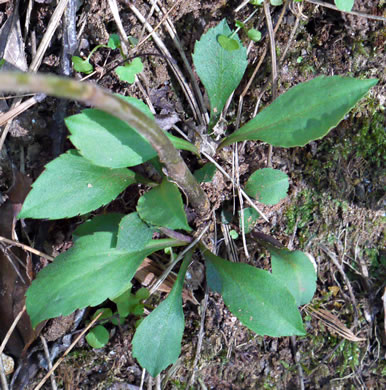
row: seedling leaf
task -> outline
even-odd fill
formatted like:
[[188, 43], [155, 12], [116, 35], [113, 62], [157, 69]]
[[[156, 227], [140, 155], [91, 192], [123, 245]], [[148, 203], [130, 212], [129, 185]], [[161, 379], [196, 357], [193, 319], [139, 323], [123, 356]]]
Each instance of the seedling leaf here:
[[275, 337], [305, 334], [300, 314], [297, 308], [294, 298], [281, 281], [268, 272], [243, 263], [233, 263], [214, 255], [207, 250], [202, 252], [206, 260], [207, 278], [210, 288], [222, 295], [225, 303], [230, 311], [246, 326], [257, 334]]
[[181, 195], [177, 186], [166, 179], [164, 179], [161, 184], [140, 197], [138, 201], [137, 210], [141, 218], [148, 223], [157, 226], [161, 226], [173, 229], [183, 229], [188, 231], [192, 231], [188, 224]]
[[307, 256], [307, 255], [300, 251], [290, 251], [287, 249], [279, 249], [269, 245], [268, 249], [272, 257], [272, 274], [285, 285], [294, 297], [297, 305], [298, 306], [303, 305], [310, 302], [316, 290], [316, 280], [317, 276], [313, 265]]
[[[131, 286], [130, 282], [139, 266], [145, 257], [157, 250], [170, 246], [170, 240], [158, 240], [149, 243], [145, 250], [129, 252], [111, 247], [111, 238], [100, 232], [92, 235], [79, 238], [73, 247], [56, 257], [52, 263], [40, 271], [28, 290], [26, 296], [27, 311], [34, 327], [39, 323], [44, 320], [62, 315], [67, 315], [80, 308], [98, 305], [107, 299], [117, 297]], [[41, 300], [44, 296], [44, 306]]]
[[117, 246], [118, 249], [123, 249], [127, 251], [143, 250], [147, 244], [151, 241], [153, 233], [153, 229], [152, 229], [142, 221], [138, 215], [139, 214], [135, 212], [127, 215], [122, 219], [119, 225], [118, 241]]
[[154, 377], [169, 365], [174, 363], [177, 360], [181, 350], [181, 342], [185, 325], [182, 307], [182, 291], [185, 274], [190, 261], [191, 255], [183, 262], [176, 281], [171, 292], [165, 300], [142, 321], [135, 334], [133, 340], [133, 355], [146, 370]]
[[298, 85], [290, 89], [278, 98], [253, 119], [229, 136], [220, 144], [220, 148], [236, 142], [247, 140], [261, 140], [274, 146], [287, 147], [303, 146], [309, 142], [323, 137], [342, 120], [345, 114], [350, 111], [359, 100], [379, 81], [375, 79], [363, 80], [338, 76], [322, 76]]
[[198, 156], [200, 156], [200, 153], [198, 149], [195, 145], [190, 142], [179, 137], [177, 137], [167, 132], [165, 132], [166, 135], [172, 143], [173, 145], [176, 149], [189, 151], [197, 155]]
[[289, 186], [288, 176], [284, 172], [270, 168], [266, 168], [255, 171], [249, 178], [245, 187], [245, 192], [250, 196], [267, 205], [273, 205], [278, 203], [282, 199], [286, 197]]
[[[78, 148], [83, 156], [97, 165], [112, 168], [120, 168], [138, 165], [151, 159], [157, 155], [155, 150], [151, 147], [150, 143], [125, 122], [111, 115], [96, 109], [85, 109], [82, 113], [71, 116], [64, 120], [71, 134], [70, 139], [73, 144]], [[148, 107], [140, 100], [130, 97], [125, 97], [119, 96], [152, 118], [153, 117]]]
[[207, 163], [201, 168], [195, 171], [194, 174], [195, 178], [200, 182], [211, 182], [215, 174], [217, 168], [216, 167], [213, 163]]
[[236, 33], [232, 39], [238, 43], [239, 49], [230, 51], [223, 48], [219, 42], [219, 37], [223, 36], [227, 37], [232, 33], [225, 19], [215, 27], [211, 29], [196, 42], [193, 57], [194, 64], [198, 75], [204, 85], [209, 97], [211, 111], [210, 114], [210, 127], [214, 126], [218, 119], [228, 98], [233, 91], [239, 84], [247, 66], [247, 61], [246, 50], [242, 45]]
[[101, 325], [99, 325], [94, 328], [90, 330], [86, 336], [86, 340], [89, 345], [93, 348], [94, 348], [98, 349], [103, 347], [108, 343], [109, 337], [109, 333], [105, 327]]
[[27, 197], [18, 218], [41, 218], [56, 219], [73, 217], [96, 209], [108, 203], [114, 199], [128, 186], [136, 182], [136, 173], [126, 169], [112, 169], [96, 166], [72, 150], [60, 156], [48, 164], [45, 170], [33, 184], [33, 188]]
[[[243, 210], [244, 220], [244, 226], [245, 234], [248, 234], [253, 228], [256, 225], [257, 221], [260, 217], [260, 215], [254, 208], [250, 207], [251, 208], [246, 208]], [[239, 212], [239, 226], [241, 230], [242, 223], [241, 216], [241, 212]]]
[[108, 47], [112, 49], [113, 50], [117, 49], [121, 47], [121, 43], [120, 38], [118, 34], [111, 34], [108, 41]]
[[223, 48], [228, 51], [232, 51], [237, 50], [241, 47], [240, 46], [239, 42], [235, 39], [230, 38], [225, 35], [219, 35], [218, 37], [218, 41]]
[[92, 73], [94, 69], [92, 65], [90, 64], [88, 60], [84, 60], [80, 57], [76, 56], [72, 56], [72, 60], [73, 66], [75, 71], [86, 74], [88, 74]]
[[338, 9], [342, 11], [349, 12], [352, 10], [354, 4], [354, 0], [334, 0], [335, 4]]
[[260, 41], [262, 36], [261, 32], [257, 30], [252, 28], [253, 29], [248, 30], [248, 32], [247, 34], [249, 38], [250, 39], [256, 42]]
[[126, 318], [130, 314], [139, 316], [143, 314], [144, 310], [144, 306], [142, 301], [149, 297], [149, 291], [145, 288], [140, 288], [136, 294], [132, 294], [130, 289], [128, 290], [118, 297], [111, 299], [117, 306], [118, 312], [121, 318]]
[[135, 82], [135, 75], [143, 71], [143, 64], [140, 58], [138, 57], [134, 59], [133, 60], [133, 61], [126, 65], [117, 67], [115, 71], [121, 80], [129, 83], [132, 84]]

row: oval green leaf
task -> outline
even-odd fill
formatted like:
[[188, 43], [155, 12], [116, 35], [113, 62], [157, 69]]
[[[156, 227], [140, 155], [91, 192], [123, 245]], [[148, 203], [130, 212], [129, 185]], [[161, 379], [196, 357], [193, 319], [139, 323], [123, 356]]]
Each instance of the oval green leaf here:
[[240, 48], [240, 45], [237, 40], [233, 39], [221, 34], [221, 35], [218, 36], [218, 41], [223, 48], [228, 51], [232, 51], [237, 50]]
[[89, 345], [93, 348], [94, 348], [98, 349], [103, 347], [108, 343], [109, 337], [109, 333], [105, 327], [101, 325], [96, 326], [96, 327], [91, 329], [86, 336], [86, 340]]
[[113, 50], [117, 49], [121, 47], [121, 43], [120, 38], [118, 34], [111, 34], [109, 38], [107, 46]]
[[354, 4], [354, 0], [334, 0], [335, 4], [338, 9], [342, 11], [349, 12], [352, 10]]
[[156, 251], [179, 243], [175, 240], [155, 240], [150, 242], [144, 250], [129, 252], [111, 247], [111, 238], [103, 232], [99, 232], [92, 235], [79, 238], [72, 248], [56, 257], [54, 261], [39, 272], [36, 278], [32, 283], [26, 294], [26, 301], [27, 311], [35, 328], [38, 323], [44, 320], [62, 315], [67, 315], [78, 309], [90, 306], [97, 306], [107, 299], [117, 297], [132, 286], [130, 282], [139, 266], [145, 257]]
[[133, 340], [133, 355], [146, 370], [154, 377], [158, 375], [165, 368], [176, 361], [181, 351], [181, 342], [185, 325], [182, 307], [182, 292], [185, 274], [191, 258], [191, 255], [183, 262], [176, 281], [171, 292], [165, 300], [142, 321], [135, 334]]
[[303, 146], [309, 142], [323, 137], [342, 120], [346, 113], [350, 111], [361, 98], [379, 81], [375, 79], [363, 80], [338, 76], [321, 76], [292, 88], [279, 97], [253, 119], [229, 136], [220, 144], [219, 148], [238, 142], [246, 140], [261, 140], [274, 146], [287, 147]]
[[203, 166], [203, 167], [199, 169], [194, 172], [194, 176], [197, 180], [199, 182], [211, 182], [215, 174], [217, 168], [216, 167], [213, 163], [208, 163]]
[[193, 230], [188, 225], [183, 203], [182, 198], [177, 186], [166, 179], [164, 179], [161, 184], [140, 197], [138, 201], [137, 210], [141, 218], [150, 225], [161, 226], [171, 229], [183, 229], [187, 231]]
[[34, 183], [24, 203], [18, 218], [43, 218], [54, 219], [69, 218], [92, 211], [108, 203], [114, 199], [128, 186], [138, 181], [135, 173], [127, 169], [113, 169], [96, 166], [74, 151], [69, 151], [47, 164], [45, 170]]
[[88, 60], [84, 60], [81, 58], [77, 56], [72, 56], [72, 61], [74, 70], [78, 72], [88, 74], [92, 73], [94, 69], [92, 65], [90, 64]]
[[[121, 168], [133, 166], [141, 164], [153, 158], [157, 155], [155, 150], [151, 147], [150, 143], [125, 122], [111, 115], [96, 109], [85, 109], [82, 113], [71, 116], [64, 120], [71, 134], [69, 138], [83, 156], [97, 165], [112, 168]], [[124, 97], [120, 96], [150, 117], [154, 119], [148, 107], [140, 100], [130, 97]]]
[[200, 156], [200, 153], [198, 149], [195, 145], [190, 142], [179, 137], [173, 135], [166, 131], [165, 132], [166, 135], [172, 143], [173, 145], [176, 149], [189, 151], [197, 155], [198, 156]]
[[246, 326], [257, 334], [275, 337], [305, 334], [301, 317], [296, 305], [294, 298], [285, 286], [269, 272], [241, 263], [233, 263], [219, 257], [206, 250], [202, 252], [206, 260], [208, 283], [211, 289], [221, 294], [229, 310]]
[[[257, 222], [260, 217], [260, 215], [254, 208], [250, 207], [251, 208], [246, 208], [243, 210], [244, 220], [244, 230], [245, 234], [251, 233], [250, 232], [257, 223]], [[239, 212], [239, 228], [241, 229], [242, 225], [241, 214], [241, 212]]]
[[255, 29], [250, 29], [247, 34], [249, 38], [250, 39], [256, 42], [260, 41], [262, 37], [262, 36], [261, 32]]
[[119, 213], [110, 213], [108, 214], [98, 215], [78, 226], [73, 233], [73, 239], [76, 240], [84, 236], [93, 234], [99, 232], [104, 232], [111, 237], [111, 247], [115, 247], [117, 242], [118, 227], [120, 222], [124, 215]]
[[272, 274], [284, 284], [295, 298], [297, 306], [303, 305], [310, 302], [316, 290], [316, 279], [317, 277], [314, 266], [309, 259], [306, 254], [300, 251], [290, 251], [287, 249], [280, 249], [270, 245], [268, 249], [271, 254], [272, 268]]
[[227, 100], [231, 94], [238, 86], [244, 74], [247, 64], [247, 57], [246, 50], [242, 45], [236, 33], [233, 38], [239, 44], [239, 49], [230, 51], [223, 48], [218, 40], [219, 36], [228, 36], [232, 33], [225, 19], [224, 18], [216, 27], [209, 29], [207, 33], [202, 36], [200, 40], [196, 42], [193, 56], [193, 60], [198, 76], [204, 85], [209, 97], [210, 105], [210, 127], [213, 127], [217, 121], [224, 107]]
[[275, 205], [282, 199], [286, 197], [289, 186], [288, 176], [284, 172], [270, 168], [265, 168], [256, 171], [250, 176], [245, 186], [245, 192], [250, 196], [267, 205]]
[[144, 223], [136, 212], [134, 212], [125, 216], [119, 223], [118, 236], [117, 249], [123, 249], [129, 251], [137, 250], [141, 250], [151, 241], [154, 229], [152, 229], [145, 223]]

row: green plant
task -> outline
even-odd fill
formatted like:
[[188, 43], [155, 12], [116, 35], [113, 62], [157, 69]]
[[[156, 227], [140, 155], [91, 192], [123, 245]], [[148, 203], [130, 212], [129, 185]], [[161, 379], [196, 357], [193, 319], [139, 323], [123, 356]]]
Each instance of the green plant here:
[[344, 11], [351, 11], [353, 7], [354, 3], [354, 0], [334, 0], [335, 4], [339, 10]]
[[[89, 74], [93, 72], [94, 68], [90, 61], [91, 58], [94, 53], [101, 48], [108, 48], [112, 50], [119, 49], [121, 55], [124, 60], [124, 65], [116, 67], [115, 71], [118, 76], [120, 80], [125, 81], [131, 84], [134, 83], [136, 74], [142, 72], [143, 68], [143, 64], [140, 58], [138, 57], [131, 58], [132, 61], [123, 54], [120, 38], [118, 34], [112, 34], [110, 37], [107, 45], [100, 44], [93, 48], [86, 59], [83, 60], [80, 56], [72, 56], [72, 60], [73, 66], [75, 71], [82, 73]], [[131, 37], [128, 39], [133, 43], [135, 43]]]
[[[140, 288], [135, 294], [131, 293], [131, 288], [130, 288], [118, 297], [111, 300], [116, 304], [117, 310], [114, 314], [110, 308], [102, 308], [97, 310], [92, 317], [93, 320], [100, 312], [104, 313], [98, 318], [99, 325], [91, 329], [86, 336], [86, 340], [91, 347], [96, 348], [101, 348], [106, 345], [109, 339], [109, 334], [107, 329], [103, 325], [109, 322], [117, 326], [123, 324], [125, 319], [130, 315], [142, 316], [144, 312], [144, 302], [149, 296], [149, 291], [145, 288]], [[137, 321], [137, 326], [141, 321], [141, 319]]]
[[[111, 214], [99, 215], [87, 221], [74, 232], [74, 245], [38, 274], [27, 293], [26, 304], [33, 326], [48, 318], [68, 314], [79, 308], [99, 305], [107, 299], [117, 301], [131, 286], [130, 282], [142, 261], [156, 251], [170, 247], [185, 246], [193, 240], [175, 230], [193, 231], [188, 223], [179, 186], [200, 215], [209, 214], [208, 198], [174, 147], [182, 148], [198, 154], [197, 148], [185, 141], [168, 135], [156, 126], [146, 105], [134, 99], [114, 96], [94, 86], [49, 76], [2, 73], [0, 77], [0, 84], [4, 90], [34, 90], [84, 101], [104, 111], [89, 109], [66, 119], [71, 141], [77, 149], [71, 150], [51, 162], [35, 182], [18, 218], [42, 218], [55, 219], [72, 217], [95, 210], [111, 201], [131, 184], [145, 183], [152, 188], [138, 199], [137, 210], [128, 214]], [[308, 256], [300, 251], [290, 251], [262, 241], [272, 259], [272, 272], [241, 263], [232, 263], [209, 251], [202, 242], [181, 252], [174, 263], [184, 258], [170, 295], [140, 323], [133, 340], [133, 354], [153, 377], [176, 360], [180, 352], [184, 323], [181, 294], [185, 275], [195, 249], [199, 249], [205, 261], [207, 281], [211, 289], [220, 293], [229, 309], [245, 325], [258, 334], [271, 336], [304, 335], [305, 331], [298, 307], [310, 301], [316, 288], [316, 271]], [[218, 146], [218, 150], [239, 141], [260, 140], [279, 147], [302, 146], [327, 134], [377, 81], [321, 76], [290, 89], [243, 126], [223, 139]], [[226, 50], [219, 42], [219, 37], [233, 34], [226, 22], [222, 21], [219, 25], [211, 29], [196, 43], [193, 59], [198, 74], [208, 93], [210, 105], [209, 131], [214, 127], [230, 95], [240, 82], [247, 67], [246, 51], [235, 33], [232, 38], [240, 44], [236, 50]], [[285, 173], [272, 169], [264, 169], [252, 173], [244, 190], [251, 196], [265, 204], [275, 204], [286, 195], [289, 181]], [[157, 184], [127, 168], [144, 163], [152, 163], [163, 179]], [[201, 181], [214, 176], [213, 166], [195, 173]], [[154, 230], [165, 232], [172, 238], [153, 239]], [[247, 214], [247, 225], [254, 220], [257, 214]], [[105, 340], [105, 332], [99, 328], [98, 333]]]

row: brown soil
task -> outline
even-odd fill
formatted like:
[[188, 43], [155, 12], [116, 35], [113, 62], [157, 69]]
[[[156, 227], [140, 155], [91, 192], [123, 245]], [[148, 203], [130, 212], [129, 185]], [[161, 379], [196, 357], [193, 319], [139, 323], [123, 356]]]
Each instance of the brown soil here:
[[[256, 230], [273, 236], [283, 244], [312, 254], [318, 265], [318, 288], [311, 307], [327, 309], [364, 341], [347, 341], [314, 316], [309, 308], [303, 308], [302, 312], [308, 334], [304, 337], [275, 339], [256, 335], [243, 326], [227, 309], [219, 295], [210, 292], [206, 314], [202, 347], [197, 365], [193, 367], [200, 329], [201, 311], [199, 306], [187, 301], [184, 306], [186, 324], [181, 357], [163, 376], [165, 389], [185, 389], [194, 368], [195, 376], [193, 389], [300, 389], [302, 385], [307, 389], [386, 389], [384, 356], [386, 344], [384, 311], [382, 297], [386, 273], [384, 243], [384, 174], [385, 34], [384, 23], [342, 13], [306, 2], [301, 5], [302, 18], [284, 61], [279, 67], [278, 94], [284, 93], [290, 87], [319, 75], [346, 75], [357, 77], [379, 78], [380, 82], [372, 91], [325, 139], [311, 143], [304, 148], [282, 149], [274, 148], [272, 165], [288, 174], [291, 180], [289, 197], [276, 206], [263, 208], [271, 223], [260, 220]], [[93, 351], [83, 338], [54, 373], [60, 389], [138, 389], [141, 382], [142, 369], [130, 353], [136, 318], [130, 317], [121, 327], [109, 326], [110, 342], [103, 348]], [[12, 182], [11, 162], [35, 179], [56, 154], [52, 137], [57, 121], [58, 99], [47, 98], [21, 115], [14, 121], [5, 145], [7, 154], [0, 150], [0, 205], [7, 199], [4, 195]], [[169, 15], [190, 62], [196, 39], [225, 17], [232, 27], [234, 20], [245, 20], [254, 9], [250, 4], [236, 14], [235, 9], [242, 1], [206, 0], [180, 1]], [[142, 85], [158, 113], [176, 112], [181, 120], [179, 127], [184, 128], [193, 115], [176, 80], [162, 57], [148, 56], [144, 61]], [[109, 34], [118, 32], [107, 0], [83, 0], [77, 12], [78, 31], [83, 28], [78, 55], [85, 56], [98, 44], [107, 44]], [[80, 219], [44, 223], [32, 222], [25, 228], [42, 250], [54, 256], [71, 246], [71, 234]], [[102, 48], [91, 58], [96, 71], [91, 80], [112, 91], [144, 99], [144, 93], [136, 86], [120, 82], [113, 72], [104, 75], [104, 71], [120, 60], [121, 56]], [[51, 348], [65, 349], [68, 334], [83, 329], [93, 311], [88, 311], [75, 330], [73, 317], [48, 321], [43, 332]], [[262, 8], [249, 24], [263, 31], [264, 41], [252, 45], [247, 72], [234, 98], [226, 118], [232, 127], [236, 113], [238, 97], [246, 85], [267, 42], [264, 14]], [[257, 142], [249, 142], [240, 152], [240, 182], [244, 182], [251, 173], [267, 165], [268, 147]], [[252, 117], [257, 98], [271, 76], [271, 62], [268, 54], [262, 67], [245, 96], [242, 117], [243, 122]], [[36, 341], [22, 371], [35, 372], [13, 387], [33, 389], [45, 374], [40, 341]], [[40, 41], [55, 7], [55, 1], [34, 2], [31, 17], [31, 29]], [[232, 203], [232, 186], [218, 173], [214, 182], [204, 185], [213, 207], [219, 211], [226, 201]], [[58, 73], [62, 44], [60, 27], [52, 40], [39, 71]], [[240, 237], [234, 243], [238, 259], [269, 270], [269, 259], [265, 258], [256, 241], [249, 239], [250, 260], [245, 258], [242, 242]], [[279, 55], [284, 52], [299, 10], [294, 2], [293, 11], [287, 11], [276, 35], [276, 45]], [[126, 35], [138, 38], [142, 35], [142, 25], [123, 1], [118, 4]], [[139, 191], [129, 190], [109, 207], [109, 211], [134, 211]], [[386, 16], [384, 2], [359, 0], [353, 9], [369, 14]], [[204, 299], [203, 267], [197, 265], [194, 295], [199, 302]], [[160, 27], [157, 32], [182, 69], [182, 64], [165, 27]], [[0, 22], [4, 24], [14, 11], [10, 2], [0, 4]], [[224, 153], [215, 158], [229, 174], [233, 171], [230, 156]], [[138, 0], [133, 3], [143, 15], [150, 15], [150, 1]], [[320, 244], [328, 248], [343, 266], [344, 274], [340, 273]], [[139, 51], [146, 53], [158, 53], [153, 40], [147, 40]], [[207, 162], [184, 154], [192, 170]], [[82, 107], [70, 102], [62, 116], [78, 113]], [[27, 58], [30, 63], [32, 55], [30, 33], [25, 41]], [[154, 28], [161, 20], [155, 11], [147, 20]], [[271, 102], [271, 91], [268, 87], [259, 108]], [[161, 2], [168, 11], [176, 2], [171, 0]], [[272, 14], [275, 23], [282, 7], [277, 7]], [[355, 303], [348, 292], [347, 280], [354, 294]], [[26, 17], [26, 5], [20, 12], [21, 21]], [[238, 224], [232, 222], [229, 228], [239, 231]], [[70, 142], [65, 140], [63, 150], [70, 148]], [[248, 38], [241, 32], [241, 38], [246, 45]], [[48, 380], [42, 389], [52, 388]], [[146, 376], [146, 388], [152, 388]], [[164, 296], [159, 294], [154, 305]]]

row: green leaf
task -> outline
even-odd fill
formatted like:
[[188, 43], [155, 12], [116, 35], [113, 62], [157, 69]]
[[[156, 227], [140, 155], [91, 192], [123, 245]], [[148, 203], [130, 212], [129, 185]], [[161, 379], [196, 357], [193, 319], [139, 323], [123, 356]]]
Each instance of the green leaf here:
[[[157, 250], [166, 248], [171, 244], [170, 240], [157, 240], [150, 242], [144, 250], [129, 252], [111, 247], [111, 239], [103, 232], [79, 238], [73, 247], [56, 257], [54, 261], [39, 272], [36, 278], [32, 283], [26, 294], [26, 301], [27, 311], [35, 328], [38, 323], [44, 320], [62, 315], [67, 315], [78, 309], [90, 306], [97, 306], [107, 299], [117, 297], [131, 286], [130, 282], [139, 266], [145, 257]], [[44, 296], [44, 304], [41, 303]]]
[[205, 250], [203, 254], [206, 260], [207, 278], [210, 288], [222, 295], [225, 303], [230, 311], [247, 327], [258, 334], [275, 337], [305, 334], [300, 314], [297, 308], [294, 298], [282, 282], [266, 271], [241, 263], [233, 263], [223, 259]]
[[230, 38], [225, 35], [219, 35], [218, 37], [218, 41], [219, 43], [225, 50], [230, 51], [238, 50], [240, 47], [240, 46], [239, 42], [235, 39]]
[[339, 10], [349, 12], [352, 10], [354, 4], [354, 0], [334, 0], [336, 6]]
[[[244, 226], [245, 234], [248, 234], [253, 228], [256, 224], [258, 220], [260, 217], [260, 215], [254, 208], [250, 207], [251, 208], [246, 208], [243, 210], [244, 220]], [[242, 223], [241, 216], [241, 212], [239, 212], [239, 226], [241, 230]]]
[[[147, 140], [140, 135], [136, 130], [123, 121], [111, 115], [96, 109], [85, 109], [82, 113], [65, 118], [65, 122], [71, 134], [70, 139], [73, 144], [79, 149], [81, 154], [96, 165], [112, 168], [121, 168], [138, 165], [151, 159], [157, 155], [155, 151]], [[148, 107], [140, 100], [130, 97], [125, 97], [119, 96], [149, 116], [154, 119]]]
[[262, 36], [261, 32], [257, 30], [252, 28], [253, 29], [249, 29], [247, 34], [249, 38], [250, 39], [256, 42], [260, 41], [262, 37]]
[[198, 156], [200, 156], [200, 153], [198, 149], [195, 145], [190, 142], [179, 137], [177, 137], [165, 131], [166, 136], [169, 138], [173, 145], [176, 149], [189, 151], [197, 155]]
[[154, 188], [139, 198], [137, 208], [138, 213], [143, 220], [152, 225], [166, 227], [170, 229], [183, 229], [187, 231], [193, 230], [188, 225], [183, 203], [182, 198], [177, 186], [166, 179], [164, 179], [160, 185]]
[[282, 199], [286, 197], [289, 186], [288, 176], [284, 172], [270, 168], [264, 168], [256, 171], [250, 176], [245, 186], [245, 192], [250, 196], [267, 205], [273, 205], [278, 203]]
[[290, 251], [287, 249], [282, 249], [276, 248], [270, 245], [268, 249], [271, 254], [272, 260], [272, 274], [285, 285], [294, 297], [297, 305], [298, 306], [303, 305], [310, 302], [316, 290], [316, 280], [317, 276], [313, 265], [307, 256], [307, 255], [300, 251]]
[[98, 321], [106, 320], [110, 319], [113, 315], [112, 310], [109, 308], [100, 308], [95, 312], [91, 318], [91, 319], [95, 319], [99, 314], [99, 313], [103, 313], [102, 314], [98, 319]]
[[253, 119], [229, 136], [220, 144], [219, 148], [238, 142], [246, 140], [260, 140], [275, 146], [286, 147], [303, 146], [309, 142], [323, 137], [342, 120], [345, 114], [350, 111], [361, 98], [379, 81], [375, 79], [363, 80], [338, 76], [321, 76], [292, 88], [279, 97]]
[[253, 5], [255, 5], [259, 6], [263, 4], [264, 2], [264, 0], [250, 0], [250, 3]]
[[145, 288], [141, 288], [135, 293], [137, 294], [132, 294], [130, 290], [128, 290], [118, 297], [111, 300], [117, 305], [118, 312], [121, 318], [126, 318], [130, 314], [138, 316], [143, 314], [144, 310], [144, 304], [141, 302], [149, 297], [149, 291]]
[[122, 81], [125, 81], [131, 84], [135, 82], [135, 75], [143, 71], [143, 64], [140, 58], [138, 57], [134, 59], [133, 60], [133, 61], [123, 66], [119, 66], [114, 70]]
[[201, 37], [201, 40], [196, 42], [193, 57], [194, 64], [198, 75], [204, 85], [209, 97], [211, 110], [210, 117], [210, 127], [213, 127], [217, 121], [222, 111], [227, 100], [233, 91], [239, 84], [247, 66], [247, 57], [246, 50], [242, 45], [237, 35], [233, 37], [241, 47], [237, 50], [229, 51], [223, 48], [218, 41], [219, 36], [223, 35], [227, 36], [232, 33], [225, 19]]
[[199, 169], [194, 172], [194, 175], [198, 182], [211, 182], [215, 174], [217, 168], [216, 167], [213, 163], [208, 163], [203, 166], [203, 167]]
[[152, 229], [142, 221], [136, 212], [134, 212], [125, 216], [121, 221], [119, 225], [119, 229], [118, 238], [117, 248], [129, 251], [143, 250], [147, 244], [151, 241], [154, 229]]
[[118, 34], [111, 34], [108, 41], [108, 45], [107, 46], [113, 50], [117, 49], [121, 47], [121, 43], [120, 38]]
[[72, 56], [72, 62], [74, 70], [78, 72], [88, 74], [92, 73], [94, 69], [92, 65], [90, 64], [88, 60], [84, 60], [81, 58], [77, 56]]
[[172, 290], [166, 299], [142, 321], [137, 330], [132, 341], [133, 347], [133, 355], [144, 368], [154, 377], [169, 365], [174, 363], [178, 358], [181, 351], [181, 344], [184, 328], [184, 316], [182, 308], [182, 292], [185, 274], [191, 258], [191, 253], [184, 261]]
[[111, 243], [111, 247], [116, 247], [118, 231], [118, 227], [120, 222], [124, 215], [119, 213], [111, 213], [103, 215], [98, 215], [91, 219], [78, 226], [73, 233], [73, 238], [75, 241], [81, 237], [93, 234], [97, 232], [104, 232], [110, 237]]
[[138, 39], [129, 35], [128, 38], [128, 39], [130, 43], [131, 47], [135, 47], [138, 43], [139, 42]]
[[232, 230], [229, 231], [229, 234], [232, 239], [235, 240], [239, 237], [239, 235], [236, 231], [232, 229]]
[[108, 203], [114, 199], [128, 186], [138, 181], [135, 173], [126, 169], [113, 169], [96, 166], [72, 150], [60, 156], [48, 164], [45, 170], [34, 183], [24, 203], [18, 218], [40, 218], [57, 219], [73, 217], [96, 209]]
[[279, 6], [283, 4], [283, 0], [270, 0], [271, 5], [275, 6]]
[[245, 24], [239, 20], [235, 20], [235, 25], [238, 27], [243, 29], [245, 26]]
[[93, 348], [94, 348], [98, 349], [103, 347], [108, 343], [109, 337], [109, 333], [105, 327], [101, 325], [99, 325], [94, 328], [90, 330], [86, 336], [86, 340], [89, 345]]

